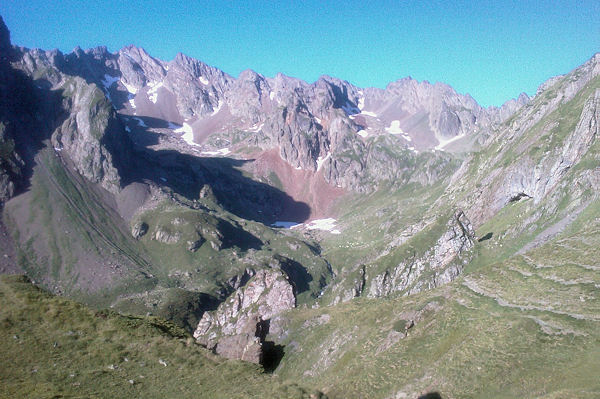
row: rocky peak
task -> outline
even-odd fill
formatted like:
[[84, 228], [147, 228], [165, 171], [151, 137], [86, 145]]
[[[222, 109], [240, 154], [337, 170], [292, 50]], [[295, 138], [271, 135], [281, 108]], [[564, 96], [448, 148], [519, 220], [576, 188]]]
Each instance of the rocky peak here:
[[186, 72], [189, 76], [193, 78], [198, 79], [203, 77], [210, 81], [209, 78], [215, 75], [221, 75], [230, 79], [232, 78], [223, 72], [213, 67], [212, 67], [201, 61], [188, 56], [182, 53], [178, 53], [174, 59], [170, 64]]
[[119, 65], [122, 75], [124, 81], [138, 90], [145, 86], [149, 82], [159, 82], [163, 80], [166, 72], [162, 62], [152, 57], [142, 48], [131, 45], [119, 50]]
[[511, 99], [506, 101], [502, 106], [498, 107], [490, 106], [487, 110], [491, 117], [494, 122], [498, 123], [502, 123], [515, 113], [519, 109], [530, 101], [530, 97], [526, 93], [522, 92], [516, 99]]
[[266, 114], [271, 110], [270, 103], [270, 88], [265, 78], [261, 75], [249, 69], [240, 73], [239, 77], [232, 84], [227, 94], [227, 102], [232, 114], [248, 120], [254, 124], [264, 119]]
[[[319, 78], [318, 82], [329, 86], [330, 91], [333, 95], [334, 105], [337, 108], [348, 107], [348, 101], [352, 107], [356, 108], [358, 100], [357, 95], [358, 89], [346, 81], [325, 75]], [[357, 113], [360, 112], [357, 108]]]

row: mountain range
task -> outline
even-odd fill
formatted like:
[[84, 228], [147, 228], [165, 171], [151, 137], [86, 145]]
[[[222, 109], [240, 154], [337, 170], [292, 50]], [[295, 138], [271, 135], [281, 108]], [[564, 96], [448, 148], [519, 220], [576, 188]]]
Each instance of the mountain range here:
[[[280, 74], [270, 79], [248, 69], [236, 77], [182, 54], [164, 62], [131, 45], [113, 54], [103, 47], [66, 53], [12, 46], [8, 29], [0, 19], [0, 199], [2, 209], [0, 273], [27, 275], [0, 279], [0, 316], [5, 358], [13, 360], [15, 368], [0, 367], [0, 392], [7, 397], [69, 395], [112, 397], [117, 392], [154, 397], [219, 397], [442, 398], [495, 397], [583, 398], [600, 395], [599, 273], [600, 181], [600, 53], [566, 75], [551, 78], [531, 97], [523, 94], [499, 107], [482, 108], [471, 96], [458, 93], [448, 85], [405, 78], [381, 88], [360, 88], [328, 75], [310, 83]], [[247, 388], [234, 387], [236, 377], [248, 382]], [[79, 373], [66, 361], [57, 366], [56, 356], [78, 365]], [[177, 372], [191, 382], [177, 383]]]

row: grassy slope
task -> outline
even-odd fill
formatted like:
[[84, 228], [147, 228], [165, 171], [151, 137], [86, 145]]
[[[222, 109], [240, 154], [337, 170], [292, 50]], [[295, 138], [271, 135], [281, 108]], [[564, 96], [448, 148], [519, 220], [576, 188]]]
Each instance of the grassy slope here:
[[262, 373], [259, 367], [245, 363], [220, 359], [194, 343], [193, 339], [176, 327], [159, 319], [127, 317], [108, 311], [94, 311], [78, 303], [50, 295], [34, 286], [25, 278], [18, 276], [0, 276], [0, 338], [4, 344], [0, 346], [0, 397], [7, 398], [103, 397], [190, 398], [294, 398], [309, 397], [308, 393], [296, 385], [283, 383], [280, 379]]
[[[18, 245], [19, 261], [31, 277], [52, 287], [57, 286], [61, 291], [101, 306], [107, 306], [114, 297], [124, 291], [149, 289], [156, 284], [156, 280], [149, 277], [151, 269], [144, 251], [130, 236], [124, 223], [119, 221], [118, 215], [103, 203], [103, 199], [80, 177], [66, 169], [51, 149], [45, 147], [37, 155], [30, 191], [8, 202], [5, 209], [5, 217]], [[111, 287], [99, 290], [92, 288], [113, 280]], [[109, 270], [108, 263], [121, 264], [120, 270]], [[82, 276], [81, 267], [89, 269], [86, 278]]]
[[[600, 245], [598, 203], [594, 203], [582, 213], [569, 230], [543, 246], [502, 262], [485, 265], [446, 286], [410, 297], [395, 297], [379, 300], [357, 299], [342, 305], [290, 313], [292, 331], [286, 341], [286, 355], [278, 373], [287, 378], [310, 376], [309, 381], [324, 390], [332, 398], [384, 398], [403, 391], [411, 398], [417, 392], [438, 391], [446, 398], [516, 397], [571, 398], [600, 396], [600, 380], [596, 377], [600, 371], [600, 301], [598, 295]], [[393, 340], [395, 323], [400, 319], [413, 317], [409, 312], [423, 310], [422, 319], [410, 330], [407, 337]], [[306, 320], [318, 320], [324, 313], [332, 319], [327, 323], [306, 328]], [[393, 342], [386, 348], [386, 340]]]
[[[161, 265], [156, 271], [163, 281], [169, 281], [172, 286], [184, 287], [198, 291], [213, 293], [218, 290], [222, 282], [238, 274], [242, 274], [246, 268], [260, 269], [266, 267], [276, 254], [292, 259], [302, 266], [312, 277], [308, 284], [308, 289], [299, 295], [298, 303], [310, 302], [312, 295], [320, 291], [320, 280], [325, 281], [329, 278], [325, 261], [315, 254], [309, 245], [291, 232], [280, 230], [274, 230], [260, 223], [242, 219], [225, 211], [216, 204], [207, 201], [206, 205], [209, 211], [196, 210], [170, 203], [164, 203], [154, 209], [138, 214], [135, 219], [143, 221], [149, 225], [149, 233], [139, 240], [150, 255], [154, 265]], [[198, 228], [210, 231], [219, 231], [223, 236], [223, 250], [215, 251], [210, 244], [210, 235], [199, 249], [192, 253], [186, 249], [187, 242], [197, 240], [199, 235], [195, 232]], [[153, 239], [154, 232], [159, 226], [181, 234], [181, 238], [177, 244], [162, 244]], [[177, 219], [178, 225], [172, 224]]]

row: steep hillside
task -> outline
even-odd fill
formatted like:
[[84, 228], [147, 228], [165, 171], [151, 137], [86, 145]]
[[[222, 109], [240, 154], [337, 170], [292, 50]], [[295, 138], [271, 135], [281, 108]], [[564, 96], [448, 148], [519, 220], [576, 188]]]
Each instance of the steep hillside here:
[[[258, 367], [238, 361], [225, 361], [196, 344], [192, 338], [174, 325], [155, 318], [125, 317], [110, 311], [95, 311], [75, 302], [53, 296], [32, 285], [28, 279], [20, 276], [0, 276], [0, 334], [3, 344], [0, 353], [4, 360], [0, 368], [0, 398], [28, 397], [45, 398], [68, 397], [137, 397], [160, 398], [168, 397], [193, 398], [315, 398], [322, 397], [316, 390], [312, 392], [262, 372]], [[244, 380], [243, 384], [230, 383]]]
[[[414, 392], [440, 391], [443, 397], [570, 397], [597, 397], [600, 388], [594, 375], [598, 369], [597, 307], [598, 269], [600, 154], [598, 146], [598, 97], [599, 55], [595, 55], [590, 61], [565, 76], [558, 77], [541, 86], [535, 98], [493, 133], [480, 150], [470, 155], [446, 185], [437, 189], [385, 190], [360, 199], [348, 206], [347, 216], [338, 218], [338, 229], [355, 233], [352, 240], [346, 242], [337, 237], [323, 239], [323, 254], [334, 254], [334, 272], [340, 272], [320, 301], [325, 305], [344, 301], [348, 303], [288, 313], [277, 318], [270, 338], [288, 349], [277, 372], [286, 376], [307, 377], [333, 397], [371, 397], [394, 398], [414, 397]], [[444, 263], [459, 272], [439, 287], [440, 277], [448, 276]], [[403, 227], [393, 236], [391, 232], [396, 220]], [[387, 294], [387, 298], [377, 300], [353, 297], [376, 297]]]

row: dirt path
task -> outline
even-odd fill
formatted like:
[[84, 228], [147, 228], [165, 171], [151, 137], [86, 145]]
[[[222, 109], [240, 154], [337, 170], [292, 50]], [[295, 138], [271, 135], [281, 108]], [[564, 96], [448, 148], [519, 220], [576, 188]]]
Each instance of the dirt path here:
[[545, 243], [560, 233], [577, 218], [577, 216], [590, 204], [587, 203], [580, 206], [572, 213], [564, 217], [564, 218], [547, 228], [535, 237], [532, 241], [528, 243], [519, 250], [516, 254], [520, 255], [524, 254], [530, 250], [539, 246]]

